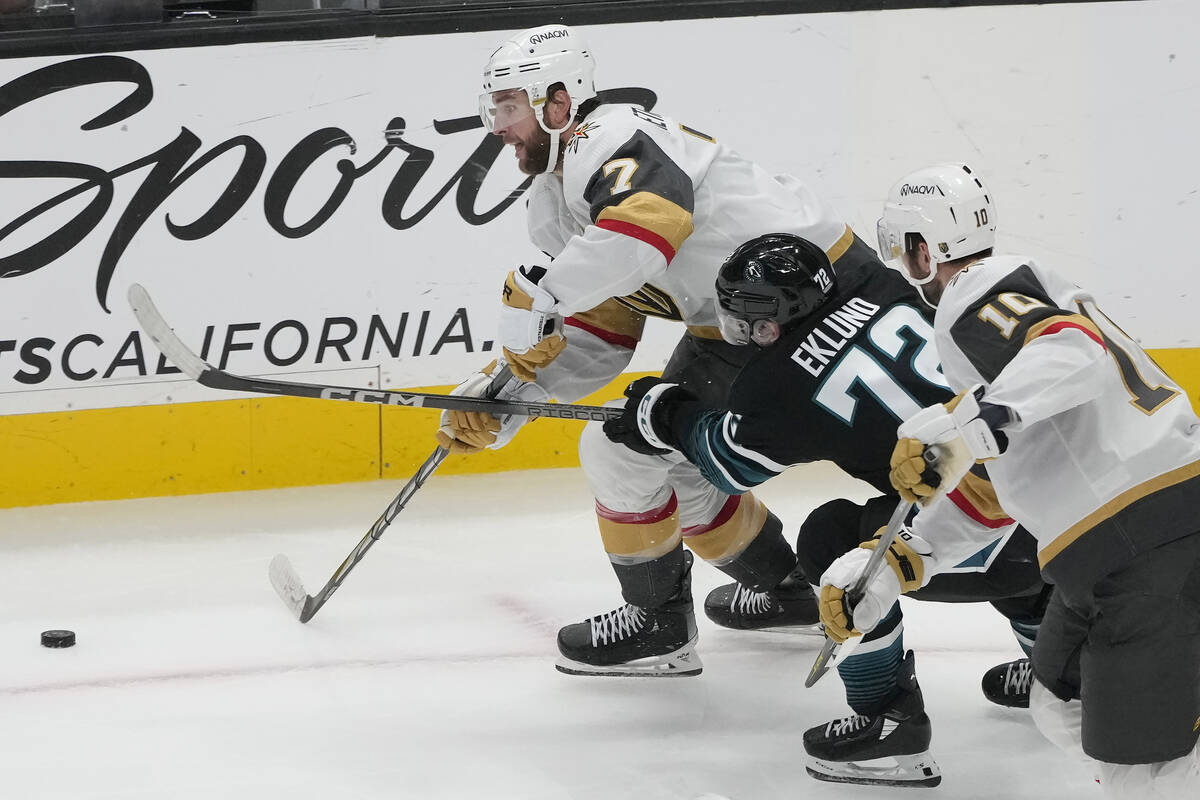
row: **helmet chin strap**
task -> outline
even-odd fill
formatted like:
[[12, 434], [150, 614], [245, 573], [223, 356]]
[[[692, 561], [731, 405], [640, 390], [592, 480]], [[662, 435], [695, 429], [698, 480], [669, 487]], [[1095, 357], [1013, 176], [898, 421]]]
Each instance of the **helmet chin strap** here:
[[542, 174], [553, 173], [557, 166], [558, 155], [560, 147], [560, 137], [561, 131], [547, 131], [550, 137], [550, 147], [549, 147], [547, 164]]
[[549, 127], [545, 120], [545, 106], [537, 117], [539, 125], [550, 137], [547, 165], [542, 174], [553, 173], [556, 168], [561, 145], [561, 134], [570, 128], [576, 112], [574, 101], [572, 101], [569, 109], [567, 122], [562, 128], [556, 129]]
[[930, 263], [928, 272], [925, 276], [918, 278], [913, 275], [908, 264], [904, 259], [903, 254], [900, 258], [899, 270], [908, 283], [918, 289], [924, 299], [924, 287], [933, 282], [937, 275], [939, 264], [939, 260], [935, 258], [932, 252], [929, 252]]
[[932, 309], [937, 309], [937, 303], [931, 301], [928, 296], [926, 288], [932, 284], [937, 275], [939, 262], [930, 255], [929, 273], [922, 278], [917, 278], [913, 277], [906, 263], [902, 263], [900, 269], [901, 273], [910, 284], [916, 288], [920, 298], [925, 305]]

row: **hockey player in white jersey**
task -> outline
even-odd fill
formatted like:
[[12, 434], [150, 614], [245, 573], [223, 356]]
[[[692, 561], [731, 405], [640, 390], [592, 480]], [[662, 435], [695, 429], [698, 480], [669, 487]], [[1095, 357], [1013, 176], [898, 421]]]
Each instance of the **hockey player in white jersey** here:
[[[994, 224], [992, 200], [981, 180], [964, 164], [928, 168], [907, 176], [893, 187], [879, 225], [880, 244], [936, 307], [935, 341], [956, 401], [926, 408], [900, 426], [890, 479], [903, 496], [925, 504], [936, 501], [977, 460], [985, 460], [1003, 508], [1036, 536], [1043, 573], [1056, 587], [1033, 651], [1030, 705], [1039, 728], [1055, 743], [1090, 762], [1108, 796], [1119, 798], [1200, 798], [1200, 423], [1183, 392], [1131, 338], [1098, 309], [1093, 296], [1026, 257], [992, 255]], [[830, 635], [846, 636], [872, 628], [874, 607], [889, 608], [902, 579], [885, 567], [847, 621], [840, 598], [865, 561], [860, 553], [841, 558], [822, 578], [821, 614]], [[975, 545], [940, 536], [905, 545], [927, 580]], [[922, 456], [931, 447], [941, 458], [932, 469]]]
[[[686, 328], [663, 373], [719, 407], [749, 352], [721, 341], [715, 305], [715, 276], [726, 256], [745, 241], [770, 232], [795, 233], [819, 245], [833, 263], [871, 264], [885, 271], [875, 255], [826, 204], [795, 179], [774, 177], [700, 130], [635, 105], [602, 103], [593, 85], [593, 58], [575, 31], [560, 25], [545, 25], [511, 36], [492, 56], [485, 70], [481, 112], [486, 128], [512, 146], [521, 170], [535, 176], [529, 191], [528, 224], [531, 241], [553, 259], [549, 266], [515, 269], [505, 281], [500, 336], [505, 359], [519, 379], [509, 383], [500, 395], [571, 402], [606, 385], [627, 366], [648, 315], [680, 322]], [[691, 558], [682, 544], [752, 590], [786, 589], [795, 622], [816, 623], [816, 599], [803, 576], [791, 576], [797, 561], [777, 518], [751, 493], [729, 495], [710, 483], [685, 459], [634, 452], [608, 440], [596, 423], [583, 431], [579, 454], [592, 491], [602, 541], [620, 583], [625, 605], [559, 631], [560, 670], [575, 674], [691, 675], [700, 671], [689, 577]], [[482, 414], [446, 413], [438, 440], [456, 452], [499, 447], [511, 439], [522, 419], [498, 419]], [[467, 380], [455, 391], [478, 394], [491, 378], [491, 368]]]

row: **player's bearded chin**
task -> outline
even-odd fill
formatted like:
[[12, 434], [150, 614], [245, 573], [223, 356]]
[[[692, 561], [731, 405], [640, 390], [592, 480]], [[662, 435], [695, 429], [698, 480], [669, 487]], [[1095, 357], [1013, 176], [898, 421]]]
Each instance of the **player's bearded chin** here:
[[523, 142], [524, 148], [524, 157], [520, 163], [520, 170], [526, 174], [535, 175], [545, 172], [548, 163], [549, 153], [550, 135], [539, 127], [535, 132], [531, 140]]

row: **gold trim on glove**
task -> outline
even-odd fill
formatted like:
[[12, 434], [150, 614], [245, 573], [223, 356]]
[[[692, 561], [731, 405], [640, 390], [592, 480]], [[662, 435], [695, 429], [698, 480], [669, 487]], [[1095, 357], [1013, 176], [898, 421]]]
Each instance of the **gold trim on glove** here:
[[532, 382], [536, 379], [535, 371], [547, 365], [555, 359], [565, 348], [567, 344], [566, 338], [559, 334], [555, 334], [542, 340], [523, 354], [515, 354], [507, 348], [503, 348], [503, 353], [513, 375], [523, 381]]
[[[910, 547], [901, 537], [897, 536], [885, 554], [885, 559], [896, 575], [899, 581], [901, 592], [905, 593], [919, 589], [924, 583], [924, 565], [922, 556]], [[859, 545], [862, 549], [875, 550], [885, 529], [881, 528], [877, 533], [875, 538]]]
[[842, 644], [849, 638], [862, 635], [859, 630], [849, 627], [849, 621], [845, 613], [844, 596], [845, 592], [843, 588], [827, 584], [822, 586], [818, 602], [820, 619], [824, 627], [825, 635], [838, 644]]
[[900, 438], [897, 443], [890, 457], [890, 465], [889, 480], [905, 502], [918, 502], [935, 494], [937, 489], [925, 480], [924, 475], [929, 466], [924, 457], [926, 445], [918, 439], [910, 438]]

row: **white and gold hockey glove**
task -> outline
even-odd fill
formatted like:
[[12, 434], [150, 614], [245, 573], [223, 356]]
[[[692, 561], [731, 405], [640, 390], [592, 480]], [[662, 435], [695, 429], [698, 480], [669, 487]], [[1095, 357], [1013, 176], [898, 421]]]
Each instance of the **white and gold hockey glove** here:
[[821, 577], [819, 611], [826, 635], [835, 642], [842, 643], [847, 639], [870, 631], [885, 617], [902, 593], [917, 590], [923, 585], [925, 568], [920, 551], [927, 553], [931, 551], [925, 541], [903, 529], [894, 540], [885, 557], [886, 567], [866, 586], [863, 596], [846, 615], [845, 592], [861, 575], [884, 530], [880, 528], [875, 537], [835, 560]]
[[537, 284], [547, 272], [543, 267], [521, 267], [507, 275], [503, 290], [503, 304], [500, 317], [500, 340], [505, 358], [513, 374], [525, 381], [534, 381], [536, 370], [552, 362], [566, 346], [566, 340], [562, 333], [563, 320], [556, 310], [557, 300]]
[[[1007, 445], [1007, 438], [999, 429], [1015, 419], [1008, 408], [979, 401], [984, 387], [977, 385], [953, 398], [950, 402], [925, 408], [904, 422], [897, 430], [898, 440], [890, 459], [890, 482], [904, 500], [925, 506], [955, 487], [975, 462], [996, 458], [1003, 453]], [[926, 456], [927, 449], [934, 451], [932, 460]]]
[[[444, 410], [441, 415], [440, 426], [435, 435], [438, 444], [453, 454], [473, 454], [485, 449], [498, 449], [508, 444], [528, 418], [521, 415], [503, 415], [499, 417], [484, 412], [453, 410]], [[526, 383], [513, 376], [497, 394], [495, 399], [515, 399], [532, 402], [544, 402], [550, 399], [549, 394], [536, 383]], [[449, 393], [456, 396], [481, 397], [491, 384], [493, 375], [498, 371], [498, 361], [493, 361], [481, 371], [473, 374]]]

